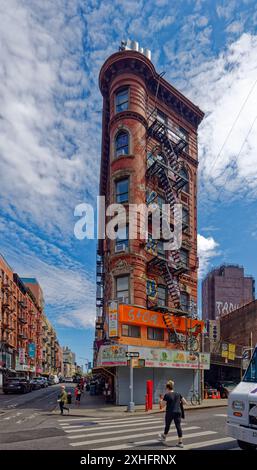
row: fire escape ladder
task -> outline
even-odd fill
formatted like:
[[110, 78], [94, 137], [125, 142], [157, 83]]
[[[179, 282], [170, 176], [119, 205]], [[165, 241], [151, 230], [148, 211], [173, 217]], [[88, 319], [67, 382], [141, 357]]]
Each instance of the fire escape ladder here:
[[102, 316], [103, 304], [103, 298], [104, 278], [104, 272], [103, 257], [99, 255], [97, 255], [96, 272], [96, 302], [97, 312], [98, 310], [97, 317]]

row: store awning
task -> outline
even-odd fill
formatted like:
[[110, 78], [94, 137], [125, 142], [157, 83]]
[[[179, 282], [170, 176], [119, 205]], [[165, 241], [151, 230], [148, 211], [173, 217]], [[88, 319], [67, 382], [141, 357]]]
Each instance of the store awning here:
[[95, 367], [92, 369], [92, 373], [95, 374], [100, 374], [100, 373], [106, 376], [110, 375], [115, 376], [115, 373], [113, 372], [109, 369], [105, 368], [101, 366], [97, 366], [99, 367]]

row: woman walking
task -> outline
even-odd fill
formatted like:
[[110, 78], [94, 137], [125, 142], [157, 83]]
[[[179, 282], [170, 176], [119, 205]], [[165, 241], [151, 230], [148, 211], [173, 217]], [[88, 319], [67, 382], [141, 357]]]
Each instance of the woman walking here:
[[61, 386], [61, 392], [58, 397], [58, 400], [61, 413], [59, 414], [63, 415], [63, 411], [64, 409], [68, 411], [69, 414], [69, 408], [65, 406], [68, 402], [67, 393], [65, 389], [65, 385]]
[[170, 380], [166, 385], [166, 392], [163, 398], [163, 404], [167, 403], [166, 404], [165, 425], [164, 433], [159, 435], [159, 439], [164, 443], [169, 432], [170, 426], [173, 420], [176, 427], [177, 432], [179, 441], [178, 442], [177, 447], [183, 448], [182, 436], [181, 421], [181, 417], [185, 418], [184, 417], [184, 412], [183, 405], [188, 403], [179, 393], [174, 391], [174, 382]]
[[78, 384], [75, 389], [75, 404], [78, 406], [80, 406], [81, 392], [80, 385]]

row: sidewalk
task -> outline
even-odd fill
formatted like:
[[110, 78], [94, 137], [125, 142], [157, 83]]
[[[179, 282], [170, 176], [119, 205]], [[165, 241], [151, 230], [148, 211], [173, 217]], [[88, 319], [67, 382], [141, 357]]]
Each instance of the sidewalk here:
[[[134, 413], [127, 413], [127, 406], [121, 406], [110, 404], [106, 404], [104, 401], [104, 397], [100, 396], [91, 396], [85, 391], [81, 399], [81, 403], [80, 407], [76, 407], [73, 399], [73, 403], [70, 406], [70, 416], [95, 417], [119, 417], [130, 416], [134, 414]], [[185, 410], [191, 410], [211, 408], [215, 408], [227, 406], [228, 399], [207, 399], [202, 401], [202, 405], [191, 406], [193, 405], [185, 406]], [[159, 413], [163, 413], [165, 411], [159, 409], [159, 405], [154, 404], [152, 410], [145, 412], [145, 405], [135, 405], [135, 412], [138, 415], [146, 415]], [[57, 406], [53, 413], [55, 414], [59, 414], [59, 409]]]

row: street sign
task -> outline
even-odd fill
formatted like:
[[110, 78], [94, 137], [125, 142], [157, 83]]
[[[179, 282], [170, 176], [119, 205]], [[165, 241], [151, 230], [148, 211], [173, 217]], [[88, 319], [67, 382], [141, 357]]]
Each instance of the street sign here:
[[139, 356], [139, 352], [126, 352], [126, 357], [133, 358], [138, 358]]

